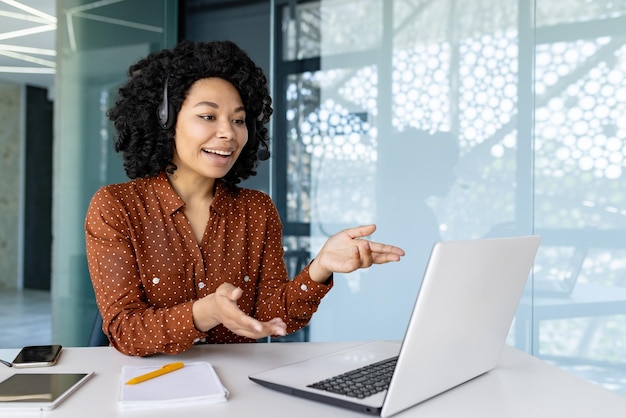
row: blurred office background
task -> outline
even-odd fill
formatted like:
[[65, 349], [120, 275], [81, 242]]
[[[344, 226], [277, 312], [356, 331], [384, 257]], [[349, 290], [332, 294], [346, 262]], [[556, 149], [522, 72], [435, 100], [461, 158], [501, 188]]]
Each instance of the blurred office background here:
[[[50, 11], [48, 1], [25, 0], [20, 2], [0, 0], [0, 19], [32, 14], [0, 40], [0, 81], [0, 162], [4, 178], [0, 185], [0, 328], [8, 337], [0, 341], [1, 348], [53, 341], [74, 346], [87, 345], [96, 310], [85, 258], [83, 219], [90, 197], [103, 184], [126, 181], [120, 158], [112, 151], [114, 133], [106, 115], [129, 65], [148, 53], [187, 40], [231, 39], [240, 44], [267, 73], [274, 100], [270, 159], [246, 186], [264, 190], [274, 198], [283, 220], [288, 264], [293, 272], [306, 263], [328, 236], [346, 227], [373, 222], [380, 226], [373, 238], [402, 246], [408, 253], [402, 262], [335, 277], [335, 289], [327, 296], [310, 325], [292, 339], [315, 341], [397, 339], [402, 337], [434, 241], [531, 234], [542, 234], [543, 242], [507, 342], [512, 345], [617, 392], [626, 393], [626, 27], [626, 3], [607, 0], [552, 1], [548, 0], [274, 0], [270, 1], [58, 0]], [[27, 59], [28, 51], [6, 48], [13, 32], [29, 27], [51, 25], [47, 16], [54, 17], [55, 57]], [[54, 68], [19, 79], [10, 77], [10, 66]], [[2, 65], [6, 58], [23, 63]]]

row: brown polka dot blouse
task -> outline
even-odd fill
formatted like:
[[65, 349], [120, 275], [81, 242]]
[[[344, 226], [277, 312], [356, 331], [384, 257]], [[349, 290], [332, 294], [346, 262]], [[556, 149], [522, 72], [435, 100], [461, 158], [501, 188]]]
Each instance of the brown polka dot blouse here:
[[237, 301], [241, 310], [263, 322], [277, 316], [283, 318], [290, 333], [306, 325], [322, 299], [332, 286], [332, 279], [322, 285], [310, 279], [308, 266], [291, 281], [287, 274], [282, 243], [282, 225], [275, 206], [268, 195], [256, 190], [242, 189], [232, 192], [218, 181], [209, 219], [201, 244], [197, 243], [183, 210], [185, 203], [175, 192], [165, 174], [102, 187], [92, 198], [85, 221], [86, 249], [90, 274], [98, 306], [103, 316], [103, 329], [116, 349], [125, 354], [143, 356], [158, 353], [176, 353], [186, 350], [195, 343], [230, 343], [255, 341], [237, 335], [220, 325], [204, 333], [194, 327], [192, 315], [192, 302], [212, 293], [225, 281], [243, 289], [243, 296]]

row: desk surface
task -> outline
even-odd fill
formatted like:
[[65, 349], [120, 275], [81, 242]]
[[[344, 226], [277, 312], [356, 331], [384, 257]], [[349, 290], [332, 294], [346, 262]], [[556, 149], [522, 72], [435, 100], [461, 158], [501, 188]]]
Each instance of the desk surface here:
[[[69, 372], [93, 371], [97, 374], [56, 409], [43, 413], [18, 413], [0, 410], [0, 417], [44, 416], [70, 418], [131, 417], [212, 416], [240, 418], [258, 416], [316, 418], [321, 416], [344, 417], [366, 417], [366, 415], [290, 396], [261, 387], [248, 379], [249, 374], [276, 366], [347, 347], [355, 343], [286, 343], [219, 345], [197, 346], [187, 352], [174, 356], [161, 355], [145, 358], [127, 357], [108, 347], [86, 348], [65, 348], [58, 364], [52, 368], [41, 368], [29, 370]], [[478, 417], [519, 418], [590, 417], [596, 418], [623, 417], [626, 412], [626, 398], [574, 376], [511, 347], [503, 349], [500, 365], [495, 370], [395, 416], [398, 417]], [[118, 409], [117, 398], [121, 382], [121, 367], [126, 364], [159, 365], [173, 361], [210, 361], [231, 395], [228, 402], [200, 407], [179, 407], [175, 409], [123, 412]], [[1, 359], [13, 359], [18, 350], [2, 349], [0, 355]], [[10, 374], [22, 371], [1, 366], [0, 379], [4, 380]]]

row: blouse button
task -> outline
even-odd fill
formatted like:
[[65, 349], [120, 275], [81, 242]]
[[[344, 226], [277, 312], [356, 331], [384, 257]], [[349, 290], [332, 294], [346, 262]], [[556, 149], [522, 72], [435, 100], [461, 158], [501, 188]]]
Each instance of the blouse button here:
[[306, 291], [308, 289], [306, 285], [307, 284], [302, 284], [300, 287], [302, 291]]
[[160, 279], [156, 277], [152, 279], [152, 283], [154, 284], [158, 284], [160, 281]]
[[206, 285], [204, 282], [200, 282], [198, 285], [199, 289], [203, 289]]
[[243, 277], [244, 282], [249, 282], [250, 280], [249, 276], [247, 274], [245, 277], [244, 275], [244, 279]]

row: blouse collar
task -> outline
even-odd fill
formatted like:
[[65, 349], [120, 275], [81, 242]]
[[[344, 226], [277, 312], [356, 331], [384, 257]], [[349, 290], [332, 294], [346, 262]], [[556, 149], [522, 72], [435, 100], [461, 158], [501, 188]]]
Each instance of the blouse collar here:
[[[182, 199], [176, 192], [169, 181], [165, 172], [162, 172], [153, 178], [154, 187], [158, 196], [161, 206], [166, 213], [173, 214], [184, 207], [185, 203]], [[211, 207], [219, 216], [227, 215], [234, 206], [235, 200], [235, 193], [227, 188], [224, 182], [216, 179], [215, 195]]]

